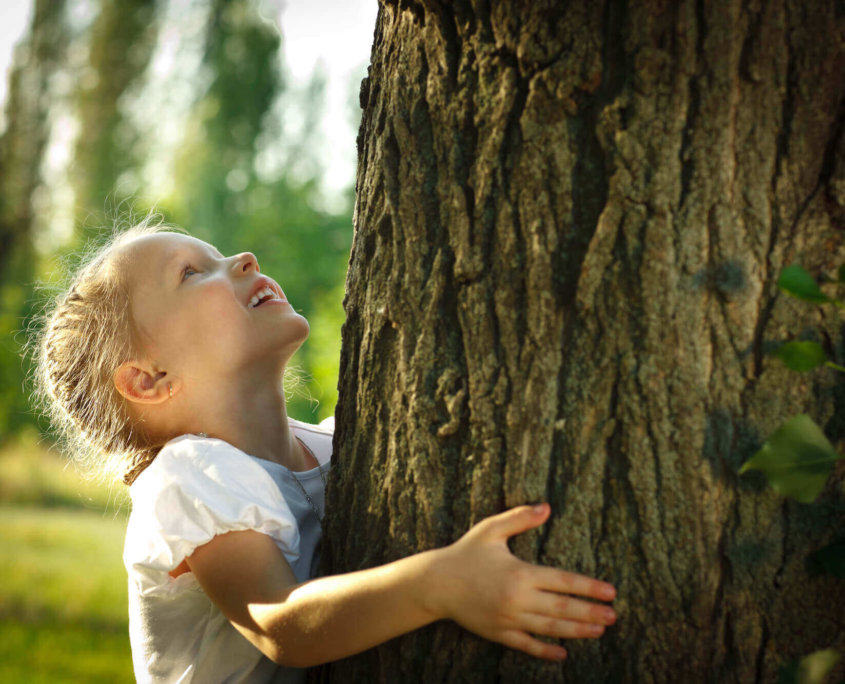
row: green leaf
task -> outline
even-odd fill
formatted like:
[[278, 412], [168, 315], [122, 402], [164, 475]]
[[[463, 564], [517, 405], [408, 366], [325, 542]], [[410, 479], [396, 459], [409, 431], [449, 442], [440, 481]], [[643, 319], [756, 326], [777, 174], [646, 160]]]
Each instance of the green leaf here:
[[835, 649], [827, 649], [817, 651], [803, 658], [799, 670], [799, 675], [802, 684], [823, 684], [825, 677], [840, 659], [840, 655]]
[[799, 342], [789, 342], [784, 344], [776, 351], [776, 355], [784, 362], [786, 366], [792, 370], [803, 372], [807, 372], [817, 367], [826, 363], [827, 358], [822, 348], [818, 343], [811, 341], [803, 341]]
[[738, 473], [742, 474], [750, 469], [763, 471], [773, 489], [783, 495], [791, 497], [803, 503], [811, 503], [823, 489], [835, 461], [840, 458], [817, 424], [807, 414], [800, 414], [790, 419], [771, 435], [762, 448], [743, 465]]
[[837, 271], [838, 282], [843, 283], [845, 283], [845, 263], [841, 264], [843, 265], [840, 265]]
[[809, 559], [810, 563], [816, 570], [816, 574], [826, 573], [845, 580], [845, 541], [838, 541], [819, 550], [810, 555]]
[[777, 684], [823, 684], [826, 677], [842, 656], [835, 649], [824, 649], [812, 653], [800, 659], [796, 659], [780, 669], [778, 675]]
[[799, 265], [792, 265], [782, 269], [777, 285], [785, 293], [800, 299], [816, 303], [827, 303], [831, 301], [820, 289], [818, 285], [811, 275]]

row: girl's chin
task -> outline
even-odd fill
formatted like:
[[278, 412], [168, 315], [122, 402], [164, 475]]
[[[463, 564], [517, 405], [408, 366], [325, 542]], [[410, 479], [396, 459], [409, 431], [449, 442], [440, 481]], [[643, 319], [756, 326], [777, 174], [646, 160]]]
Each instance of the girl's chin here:
[[300, 314], [296, 314], [296, 316], [289, 319], [286, 323], [286, 334], [292, 340], [298, 341], [298, 344], [302, 344], [308, 337], [310, 333], [310, 325], [305, 317]]
[[302, 320], [304, 324], [295, 330], [290, 328], [286, 329], [283, 339], [278, 340], [271, 355], [279, 359], [285, 364], [290, 360], [307, 339], [310, 333], [310, 328], [304, 318]]
[[275, 321], [272, 326], [272, 331], [266, 330], [266, 340], [272, 345], [277, 348], [288, 348], [292, 346], [298, 348], [308, 337], [310, 333], [310, 326], [308, 322], [301, 314], [295, 313], [291, 313]]

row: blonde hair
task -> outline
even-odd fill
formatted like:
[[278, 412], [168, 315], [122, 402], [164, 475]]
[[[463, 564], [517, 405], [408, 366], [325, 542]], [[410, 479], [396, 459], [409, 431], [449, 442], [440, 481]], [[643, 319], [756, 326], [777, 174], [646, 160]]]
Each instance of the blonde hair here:
[[39, 332], [31, 337], [30, 347], [35, 360], [33, 376], [36, 402], [48, 417], [75, 461], [88, 473], [99, 471], [101, 475], [131, 484], [140, 473], [154, 458], [160, 447], [149, 442], [129, 413], [127, 403], [114, 386], [113, 376], [120, 364], [131, 358], [133, 351], [129, 285], [117, 254], [120, 247], [140, 236], [161, 232], [180, 232], [161, 221], [160, 217], [152, 213], [127, 230], [116, 227], [105, 244], [91, 250], [78, 267], [67, 289], [53, 299], [40, 319]]

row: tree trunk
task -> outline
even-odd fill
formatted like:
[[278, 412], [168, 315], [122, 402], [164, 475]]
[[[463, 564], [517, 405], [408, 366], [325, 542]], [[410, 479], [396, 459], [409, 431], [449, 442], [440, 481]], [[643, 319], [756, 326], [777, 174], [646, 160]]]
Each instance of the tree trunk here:
[[26, 38], [16, 46], [5, 107], [6, 128], [0, 137], [0, 338], [3, 342], [0, 346], [0, 445], [17, 434], [23, 425], [33, 422], [32, 409], [27, 393], [23, 391], [30, 359], [21, 360], [22, 330], [33, 309], [33, 280], [35, 276], [36, 208], [46, 189], [41, 172], [41, 164], [50, 133], [49, 111], [55, 88], [67, 59], [69, 35], [63, 20], [64, 0], [36, 0], [32, 5], [31, 23]]
[[[155, 15], [156, 0], [101, 0], [97, 15], [90, 30], [88, 65], [75, 91], [76, 111], [81, 130], [75, 144], [73, 182], [76, 208], [86, 215], [93, 211], [102, 213], [105, 201], [107, 212], [109, 201], [116, 207], [137, 190], [137, 179], [128, 183], [121, 175], [137, 167], [139, 154], [137, 135], [126, 114], [127, 100], [121, 98], [144, 72], [152, 55], [158, 26]], [[95, 232], [112, 230], [98, 219], [93, 228]]]
[[830, 576], [808, 577], [807, 554], [834, 540], [845, 524], [841, 468], [814, 506], [779, 498], [760, 478], [736, 476], [738, 468], [786, 418], [804, 410], [817, 420], [841, 453], [845, 435], [845, 386], [829, 369], [798, 376], [767, 354], [783, 340], [817, 338], [841, 365], [844, 356], [841, 315], [780, 295], [776, 284], [781, 268], [797, 261], [816, 276], [845, 262], [845, 51], [845, 11], [841, 2], [496, 2], [381, 1], [369, 77], [362, 84], [356, 231], [349, 269], [333, 471], [324, 555], [327, 573], [363, 568], [451, 542], [479, 520], [512, 505], [548, 500], [554, 513], [542, 530], [519, 537], [511, 544], [519, 557], [606, 579], [618, 587], [618, 623], [598, 641], [568, 642], [568, 661], [549, 665], [482, 640], [450, 623], [440, 623], [323, 670], [324, 682], [773, 682], [782, 663], [825, 646], [845, 651], [845, 586]]

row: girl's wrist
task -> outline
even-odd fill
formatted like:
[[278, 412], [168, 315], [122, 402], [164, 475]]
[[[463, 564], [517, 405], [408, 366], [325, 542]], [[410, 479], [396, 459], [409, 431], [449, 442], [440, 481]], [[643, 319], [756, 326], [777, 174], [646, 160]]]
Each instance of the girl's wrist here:
[[419, 553], [415, 556], [420, 562], [420, 587], [419, 599], [422, 610], [430, 617], [432, 622], [450, 618], [448, 609], [450, 592], [453, 580], [452, 574], [449, 570], [451, 555], [449, 546]]

